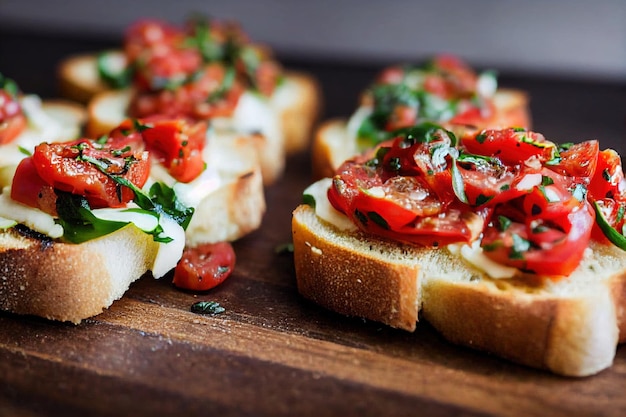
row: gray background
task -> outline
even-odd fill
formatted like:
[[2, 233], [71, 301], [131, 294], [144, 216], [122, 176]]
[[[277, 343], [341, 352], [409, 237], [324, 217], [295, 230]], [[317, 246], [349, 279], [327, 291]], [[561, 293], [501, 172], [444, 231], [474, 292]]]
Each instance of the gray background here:
[[252, 38], [272, 45], [279, 54], [302, 57], [371, 62], [398, 61], [416, 61], [435, 52], [457, 53], [475, 65], [488, 66], [509, 72], [534, 73], [580, 78], [626, 80], [626, 0], [536, 0], [516, 1], [478, 0], [420, 1], [398, 0], [379, 1], [373, 0], [317, 0], [313, 1], [253, 0], [216, 1], [212, 0], [107, 0], [93, 1], [69, 0], [63, 1], [41, 0], [0, 0], [0, 26], [73, 33], [117, 39], [128, 24], [142, 16], [160, 17], [173, 22], [182, 22], [191, 11], [239, 20]]

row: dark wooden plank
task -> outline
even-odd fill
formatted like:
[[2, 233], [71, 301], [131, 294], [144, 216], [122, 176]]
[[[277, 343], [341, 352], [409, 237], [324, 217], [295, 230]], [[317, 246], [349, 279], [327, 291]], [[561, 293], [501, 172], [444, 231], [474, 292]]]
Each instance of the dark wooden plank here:
[[[132, 286], [129, 292], [108, 311], [78, 326], [0, 313], [0, 415], [249, 415], [415, 415], [492, 415], [515, 416], [626, 415], [626, 347], [619, 347], [614, 366], [596, 376], [582, 379], [562, 378], [447, 343], [427, 324], [421, 323], [413, 334], [329, 312], [303, 299], [297, 293], [291, 255], [274, 253], [277, 246], [290, 240], [290, 215], [310, 179], [308, 154], [301, 154], [289, 160], [287, 175], [267, 190], [268, 209], [262, 228], [235, 244], [238, 257], [236, 272], [223, 285], [207, 293], [195, 294], [174, 289], [168, 276], [158, 281], [146, 276]], [[594, 137], [624, 153], [624, 120], [626, 105], [624, 85], [599, 81], [561, 80], [503, 74], [504, 85], [523, 88], [530, 92], [537, 129], [558, 141], [581, 140]], [[0, 70], [17, 79], [25, 90], [54, 96], [53, 69], [59, 58], [72, 52], [98, 49], [114, 43], [106, 40], [82, 40], [4, 32], [0, 28]], [[320, 79], [326, 98], [325, 116], [345, 116], [352, 110], [358, 93], [378, 69], [346, 63], [297, 62], [288, 63], [295, 68], [309, 70]], [[219, 301], [227, 311], [216, 317], [197, 316], [189, 311], [191, 304], [202, 299]], [[36, 56], [17, 52], [36, 49], [44, 52]]]

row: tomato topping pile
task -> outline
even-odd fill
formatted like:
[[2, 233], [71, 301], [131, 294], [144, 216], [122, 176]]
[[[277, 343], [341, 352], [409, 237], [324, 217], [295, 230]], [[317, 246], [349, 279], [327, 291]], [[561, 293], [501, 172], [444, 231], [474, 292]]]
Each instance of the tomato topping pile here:
[[412, 126], [424, 121], [474, 126], [486, 126], [494, 115], [493, 95], [497, 84], [495, 77], [490, 71], [478, 74], [464, 62], [455, 56], [441, 55], [421, 66], [395, 66], [387, 68], [381, 72], [373, 84], [364, 95], [364, 104], [372, 107], [372, 112], [363, 122], [359, 128], [358, 135], [359, 142], [367, 148], [390, 138], [393, 131], [402, 128]]
[[361, 230], [394, 240], [433, 247], [454, 243], [471, 243], [479, 239], [485, 255], [495, 261], [543, 277], [558, 279], [569, 274], [578, 266], [591, 239], [613, 243], [626, 250], [626, 239], [623, 232], [626, 207], [626, 184], [619, 156], [612, 150], [600, 151], [596, 140], [558, 146], [537, 133], [515, 128], [467, 132], [459, 139], [451, 132], [433, 123], [423, 123], [412, 127], [396, 130], [392, 138], [360, 156], [345, 162], [337, 172], [327, 195], [333, 207], [347, 215]]
[[26, 119], [23, 113], [18, 99], [19, 89], [16, 83], [12, 80], [0, 74], [0, 145], [12, 142], [26, 127]]
[[164, 166], [172, 177], [178, 181], [188, 183], [198, 177], [206, 167], [203, 157], [203, 152], [206, 142], [206, 133], [208, 126], [205, 121], [195, 121], [183, 118], [172, 118], [162, 115], [154, 115], [146, 118], [134, 120], [128, 119], [110, 133], [110, 137], [118, 141], [140, 140], [155, 159]]
[[265, 50], [251, 44], [247, 36], [237, 24], [199, 18], [193, 18], [180, 28], [158, 20], [140, 20], [128, 29], [125, 37], [124, 50], [132, 72], [132, 81], [137, 93], [132, 100], [129, 111], [133, 117], [143, 117], [154, 114], [165, 114], [171, 116], [185, 116], [200, 119], [231, 115], [244, 91], [251, 88], [267, 96], [272, 95], [280, 76], [280, 68]]
[[205, 167], [202, 152], [205, 146], [206, 122], [197, 122], [184, 119], [173, 119], [162, 116], [153, 116], [144, 119], [127, 120], [109, 134], [97, 140], [85, 139], [60, 143], [43, 143], [35, 147], [33, 154], [20, 162], [14, 176], [11, 193], [13, 199], [29, 206], [37, 208], [56, 216], [56, 191], [66, 192], [85, 197], [91, 208], [122, 207], [134, 198], [134, 191], [126, 184], [127, 180], [139, 189], [147, 182], [152, 157], [165, 166], [173, 178], [181, 182], [190, 182], [202, 173]]
[[231, 244], [226, 242], [218, 242], [220, 243], [205, 244], [195, 247], [186, 249], [175, 270], [173, 281], [174, 285], [180, 288], [196, 291], [206, 291], [222, 283], [231, 273], [235, 266], [235, 254]]
[[130, 182], [140, 188], [147, 182], [150, 166], [149, 153], [125, 144], [117, 145], [114, 141], [106, 143], [85, 139], [62, 143], [43, 143], [35, 147], [33, 154], [21, 161], [16, 170], [11, 189], [11, 198], [26, 205], [38, 208], [52, 215], [56, 215], [56, 190], [84, 196], [91, 208], [112, 207], [121, 207], [133, 199], [134, 193], [130, 188], [120, 183], [119, 179]]

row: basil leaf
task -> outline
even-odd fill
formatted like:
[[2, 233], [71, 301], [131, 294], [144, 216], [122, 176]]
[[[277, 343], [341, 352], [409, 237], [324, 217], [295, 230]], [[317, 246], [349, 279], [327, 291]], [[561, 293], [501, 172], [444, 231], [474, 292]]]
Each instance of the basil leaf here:
[[610, 225], [602, 213], [599, 206], [597, 202], [593, 202], [593, 207], [596, 214], [596, 221], [603, 233], [607, 238], [610, 241], [616, 246], [623, 250], [626, 250], [626, 237], [620, 233], [614, 228]]
[[59, 217], [58, 222], [64, 229], [64, 239], [72, 243], [82, 243], [115, 232], [128, 224], [128, 222], [109, 221], [99, 219], [92, 214], [88, 203], [85, 197], [65, 192], [57, 191], [57, 199], [56, 206]]
[[97, 55], [97, 68], [99, 76], [106, 84], [115, 89], [121, 89], [130, 86], [133, 73], [131, 66], [125, 66], [124, 68], [118, 69], [113, 68], [110, 63], [111, 53], [109, 52], [104, 52]]
[[317, 207], [316, 206], [316, 201], [312, 194], [303, 194], [302, 198], [303, 200], [303, 204], [305, 204], [313, 208]]
[[371, 211], [367, 213], [367, 214], [369, 218], [370, 219], [376, 224], [384, 229], [388, 230], [389, 226], [386, 220], [379, 214], [373, 211]]
[[452, 183], [453, 190], [458, 199], [465, 204], [469, 204], [467, 196], [465, 191], [463, 178], [456, 164], [456, 160], [453, 160], [451, 165]]

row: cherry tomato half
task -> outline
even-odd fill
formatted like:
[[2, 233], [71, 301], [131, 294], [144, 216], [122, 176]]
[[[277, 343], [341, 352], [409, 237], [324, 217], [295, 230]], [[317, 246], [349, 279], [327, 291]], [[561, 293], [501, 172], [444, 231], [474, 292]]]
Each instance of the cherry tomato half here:
[[556, 146], [553, 142], [548, 141], [540, 134], [516, 128], [509, 128], [499, 130], [493, 129], [489, 129], [474, 133], [465, 134], [462, 138], [462, 143], [469, 153], [480, 155], [499, 158], [503, 163], [514, 165], [525, 161], [532, 157], [537, 157], [539, 161], [544, 162], [552, 159], [556, 150]]
[[4, 90], [0, 89], [0, 145], [9, 143], [15, 139], [26, 127], [26, 119], [16, 98]]
[[226, 242], [220, 242], [218, 243], [204, 244], [197, 247], [185, 249], [182, 257], [175, 269], [173, 281], [174, 285], [180, 288], [196, 291], [205, 291], [211, 289], [220, 284], [231, 274], [234, 269], [236, 260], [235, 253], [230, 243]]
[[[36, 147], [32, 156], [32, 163], [40, 178], [50, 186], [56, 189], [85, 196], [92, 208], [107, 207], [120, 207], [134, 198], [134, 192], [129, 188], [119, 184], [109, 176], [123, 177], [140, 188], [144, 185], [148, 178], [150, 165], [148, 152], [136, 152], [131, 149], [116, 149], [84, 139], [66, 143], [42, 143]], [[28, 176], [20, 177], [15, 175], [12, 188], [19, 190], [29, 180]], [[23, 196], [24, 201], [32, 201], [32, 197]], [[20, 197], [16, 195], [18, 202]]]

